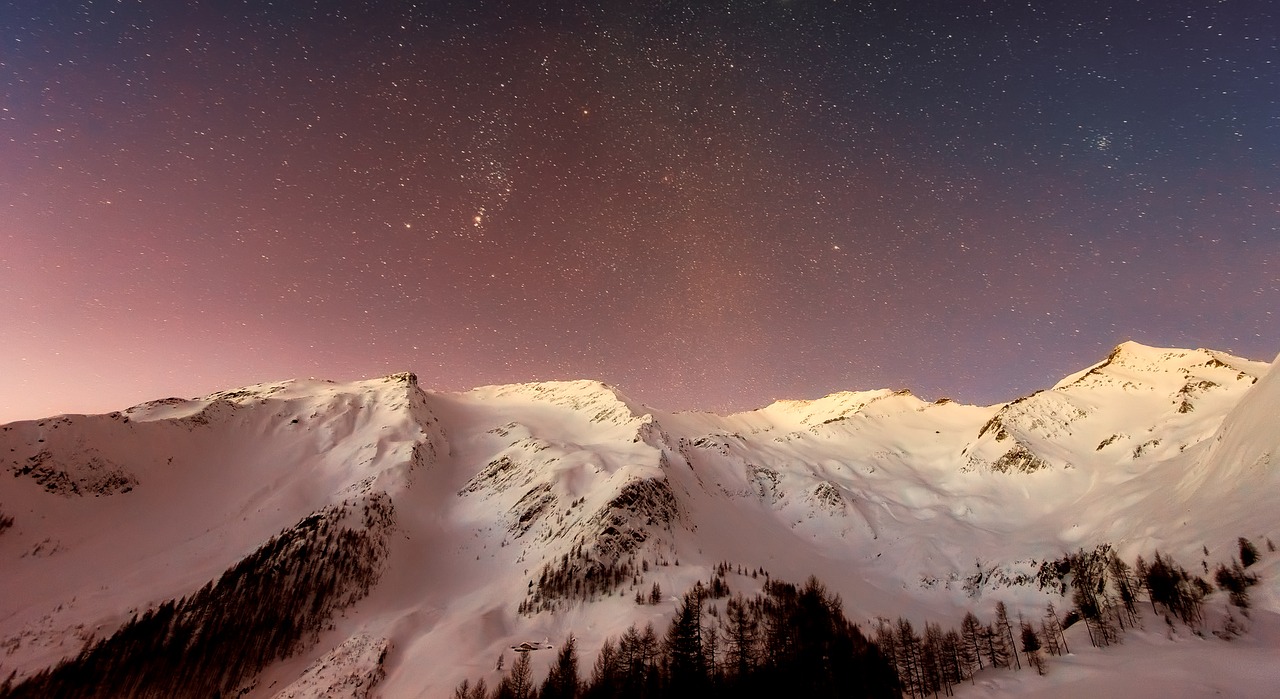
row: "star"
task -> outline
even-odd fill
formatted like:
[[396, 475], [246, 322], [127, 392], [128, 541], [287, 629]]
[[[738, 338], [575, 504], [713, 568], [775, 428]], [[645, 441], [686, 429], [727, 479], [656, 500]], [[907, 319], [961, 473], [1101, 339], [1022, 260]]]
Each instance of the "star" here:
[[1252, 358], [1274, 358], [1280, 333], [1276, 192], [1280, 191], [1280, 140], [1274, 138], [1275, 20], [1256, 3], [1066, 3], [1052, 9], [996, 0], [988, 9], [935, 12], [909, 3], [879, 11], [864, 3], [710, 3], [695, 13], [575, 6], [549, 14], [534, 3], [362, 3], [359, 13], [289, 12], [256, 2], [226, 13], [214, 3], [192, 16], [142, 4], [52, 3], [6, 30], [0, 169], [0, 290], [22, 303], [0, 304], [0, 367], [24, 357], [23, 372], [0, 372], [0, 420], [93, 409], [311, 374], [347, 378], [416, 368], [423, 385], [449, 390], [542, 377], [601, 378], [654, 407], [748, 409], [777, 396], [812, 397], [837, 390], [903, 386], [968, 402], [1010, 401], [1095, 362], [1122, 340], [1220, 349]]

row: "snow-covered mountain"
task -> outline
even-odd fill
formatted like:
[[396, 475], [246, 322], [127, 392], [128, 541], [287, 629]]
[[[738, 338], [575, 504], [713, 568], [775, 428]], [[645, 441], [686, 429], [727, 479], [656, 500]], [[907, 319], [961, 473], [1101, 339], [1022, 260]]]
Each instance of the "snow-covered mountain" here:
[[[288, 632], [225, 673], [251, 697], [444, 696], [460, 679], [492, 675], [496, 657], [511, 645], [576, 634], [585, 653], [634, 622], [662, 621], [674, 604], [636, 605], [654, 583], [676, 595], [721, 562], [799, 582], [812, 573], [841, 595], [854, 618], [907, 617], [957, 622], [964, 610], [1006, 600], [1012, 608], [1040, 609], [1048, 594], [1029, 582], [1041, 561], [1108, 542], [1128, 558], [1158, 549], [1191, 561], [1228, 561], [1239, 537], [1279, 538], [1280, 374], [1269, 365], [1207, 350], [1158, 349], [1125, 342], [1101, 362], [1032, 395], [993, 407], [924, 401], [905, 391], [847, 392], [730, 415], [653, 410], [596, 381], [572, 381], [484, 387], [460, 394], [425, 391], [409, 373], [347, 384], [303, 380], [264, 384], [190, 400], [164, 399], [106, 415], [70, 415], [0, 426], [0, 571], [0, 676], [20, 681], [116, 632], [150, 609], [177, 619], [207, 619], [224, 600], [234, 600], [239, 618], [224, 622], [243, 637], [281, 609], [298, 610]], [[1280, 650], [1280, 566], [1273, 555], [1263, 564], [1254, 622]], [[729, 586], [748, 592], [761, 586], [751, 575], [728, 575]], [[218, 641], [196, 633], [190, 647]]]

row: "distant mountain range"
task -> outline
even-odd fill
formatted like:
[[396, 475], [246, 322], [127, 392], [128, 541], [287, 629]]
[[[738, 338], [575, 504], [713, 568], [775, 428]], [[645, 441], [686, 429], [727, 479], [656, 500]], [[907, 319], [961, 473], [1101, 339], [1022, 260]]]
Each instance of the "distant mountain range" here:
[[[263, 384], [192, 399], [165, 398], [106, 415], [68, 415], [0, 425], [0, 611], [0, 682], [12, 674], [12, 686], [116, 633], [122, 638], [95, 662], [124, 677], [135, 662], [150, 672], [183, 674], [163, 686], [178, 694], [218, 684], [251, 697], [447, 696], [461, 679], [493, 675], [498, 656], [525, 642], [543, 648], [574, 632], [588, 668], [601, 641], [635, 623], [662, 623], [674, 613], [672, 598], [726, 562], [732, 590], [759, 591], [762, 573], [799, 583], [812, 573], [841, 595], [848, 615], [869, 625], [876, 617], [958, 621], [965, 611], [1005, 601], [1013, 611], [1070, 603], [1033, 582], [1041, 562], [1107, 543], [1127, 558], [1160, 550], [1196, 564], [1230, 560], [1239, 537], [1280, 540], [1280, 374], [1271, 365], [1209, 350], [1158, 349], [1126, 342], [1100, 362], [1032, 395], [989, 407], [924, 401], [904, 390], [846, 392], [729, 415], [654, 410], [597, 381], [571, 381], [489, 386], [462, 393], [431, 392], [410, 373], [345, 384], [308, 380]], [[1280, 563], [1266, 558], [1253, 622], [1280, 651]], [[148, 624], [169, 629], [164, 653], [144, 634]], [[226, 658], [197, 673], [176, 671], [204, 656]], [[649, 604], [655, 583], [665, 592]]]

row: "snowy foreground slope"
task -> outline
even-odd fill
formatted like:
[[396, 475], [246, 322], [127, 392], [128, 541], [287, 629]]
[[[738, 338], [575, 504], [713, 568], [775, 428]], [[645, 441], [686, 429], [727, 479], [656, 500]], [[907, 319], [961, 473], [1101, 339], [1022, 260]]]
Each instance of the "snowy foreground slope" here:
[[[1280, 374], [1266, 364], [1206, 350], [1166, 350], [1125, 343], [1103, 361], [1031, 396], [988, 408], [922, 400], [902, 390], [838, 393], [814, 401], [784, 401], [741, 414], [667, 413], [638, 405], [603, 383], [584, 381], [485, 387], [461, 394], [432, 393], [408, 373], [345, 385], [310, 380], [265, 384], [190, 400], [165, 399], [106, 415], [72, 415], [0, 426], [0, 674], [21, 680], [116, 632], [136, 614], [159, 608], [203, 615], [222, 598], [303, 609], [297, 636], [235, 676], [246, 697], [443, 697], [463, 678], [496, 680], [495, 659], [511, 645], [577, 636], [589, 667], [596, 646], [634, 622], [665, 624], [677, 595], [721, 562], [798, 583], [813, 573], [842, 597], [855, 620], [902, 617], [954, 626], [969, 608], [986, 617], [997, 600], [1036, 616], [1049, 600], [1066, 609], [1071, 603], [1031, 581], [1041, 562], [1108, 542], [1127, 560], [1161, 550], [1188, 564], [1229, 562], [1239, 537], [1280, 540]], [[1280, 557], [1264, 550], [1247, 633], [1236, 641], [1167, 632], [1154, 616], [1118, 648], [1097, 652], [1071, 637], [1074, 656], [1053, 660], [1048, 677], [989, 670], [961, 692], [977, 696], [1114, 694], [1122, 668], [1134, 696], [1164, 685], [1176, 696], [1272, 696], [1280, 675]], [[731, 573], [726, 580], [735, 591], [757, 592], [761, 579]], [[1218, 592], [1210, 598], [1209, 626], [1222, 621], [1226, 606]], [[656, 582], [666, 593], [662, 604], [635, 604]], [[314, 588], [305, 599], [280, 596], [304, 583]], [[535, 676], [550, 658], [534, 653]]]

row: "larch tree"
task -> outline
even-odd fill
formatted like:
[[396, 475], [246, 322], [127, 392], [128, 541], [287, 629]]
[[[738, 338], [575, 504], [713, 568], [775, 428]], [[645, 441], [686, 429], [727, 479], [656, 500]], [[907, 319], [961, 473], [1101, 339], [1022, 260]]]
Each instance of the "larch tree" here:
[[996, 607], [997, 616], [996, 625], [996, 630], [1003, 635], [1013, 656], [1016, 665], [1015, 669], [1021, 669], [1021, 665], [1018, 654], [1011, 624], [1009, 620], [1007, 607], [1003, 601], [998, 601]]
[[1021, 623], [1021, 631], [1022, 649], [1028, 660], [1028, 664], [1032, 667], [1041, 675], [1045, 674], [1044, 664], [1040, 653], [1041, 647], [1040, 641], [1031, 625], [1023, 620]]
[[[961, 636], [966, 662], [971, 668], [975, 663], [979, 670], [983, 670], [982, 655], [982, 625], [975, 615], [970, 611], [964, 615], [961, 626]], [[973, 674], [972, 669], [969, 674]]]
[[561, 645], [555, 662], [551, 667], [542, 685], [540, 695], [542, 699], [575, 699], [580, 691], [580, 685], [576, 640], [571, 634]]

